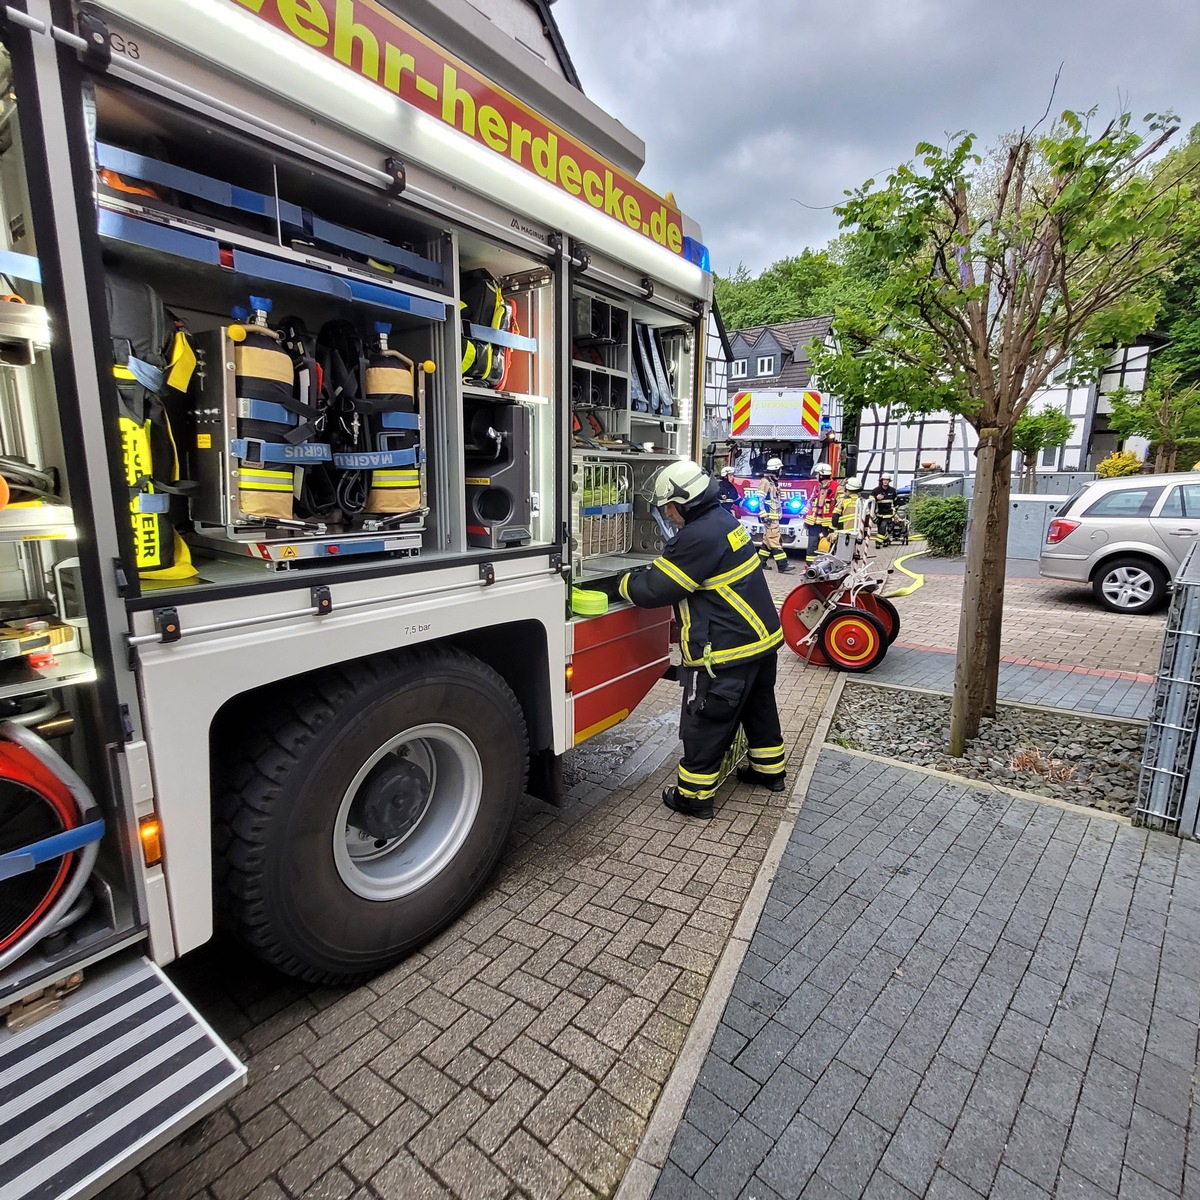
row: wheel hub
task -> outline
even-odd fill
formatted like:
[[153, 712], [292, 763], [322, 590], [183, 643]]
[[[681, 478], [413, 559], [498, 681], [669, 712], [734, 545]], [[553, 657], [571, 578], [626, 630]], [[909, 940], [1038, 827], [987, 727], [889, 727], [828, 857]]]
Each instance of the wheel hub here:
[[377, 764], [361, 787], [350, 808], [349, 823], [363, 831], [372, 839], [381, 840], [401, 839], [410, 833], [428, 809], [431, 795], [431, 784], [428, 776], [418, 766], [404, 758], [393, 756]]

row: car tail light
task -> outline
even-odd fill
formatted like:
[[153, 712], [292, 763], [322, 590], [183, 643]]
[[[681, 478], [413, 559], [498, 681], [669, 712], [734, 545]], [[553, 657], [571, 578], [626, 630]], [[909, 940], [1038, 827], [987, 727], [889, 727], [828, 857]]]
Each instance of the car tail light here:
[[1046, 536], [1046, 544], [1055, 546], [1081, 525], [1079, 521], [1060, 518], [1055, 518], [1049, 525]]

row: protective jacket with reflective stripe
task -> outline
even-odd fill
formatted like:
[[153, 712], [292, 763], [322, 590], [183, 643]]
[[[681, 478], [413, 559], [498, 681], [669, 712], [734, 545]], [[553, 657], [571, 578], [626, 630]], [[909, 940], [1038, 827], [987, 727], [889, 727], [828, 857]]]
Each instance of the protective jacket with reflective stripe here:
[[686, 524], [649, 567], [624, 575], [619, 587], [620, 594], [638, 606], [650, 608], [674, 605], [679, 622], [681, 648], [684, 664], [718, 669], [723, 665], [747, 662], [774, 651], [783, 641], [778, 614], [760, 565], [759, 556], [743, 526], [718, 504], [716, 483], [687, 514]]

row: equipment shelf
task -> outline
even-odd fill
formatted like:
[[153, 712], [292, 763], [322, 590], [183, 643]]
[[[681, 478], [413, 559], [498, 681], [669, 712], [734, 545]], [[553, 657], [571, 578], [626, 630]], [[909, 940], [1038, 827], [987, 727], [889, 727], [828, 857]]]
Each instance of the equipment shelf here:
[[17, 697], [95, 682], [97, 674], [92, 658], [81, 651], [56, 653], [57, 665], [43, 668], [33, 668], [26, 661], [14, 660], [6, 665], [0, 664], [0, 699]]
[[73, 510], [67, 505], [35, 505], [31, 506], [10, 506], [0, 511], [0, 543], [36, 540], [58, 540], [73, 541], [76, 535]]

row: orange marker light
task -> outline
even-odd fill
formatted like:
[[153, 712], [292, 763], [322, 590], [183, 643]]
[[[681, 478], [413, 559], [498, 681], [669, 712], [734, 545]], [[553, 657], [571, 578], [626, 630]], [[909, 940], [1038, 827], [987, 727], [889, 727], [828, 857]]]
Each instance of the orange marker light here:
[[566, 685], [567, 691], [570, 692], [572, 684], [574, 669], [572, 664], [567, 664], [565, 669]]
[[139, 836], [141, 841], [144, 861], [147, 867], [156, 865], [162, 861], [161, 823], [156, 816], [148, 816], [139, 821]]

